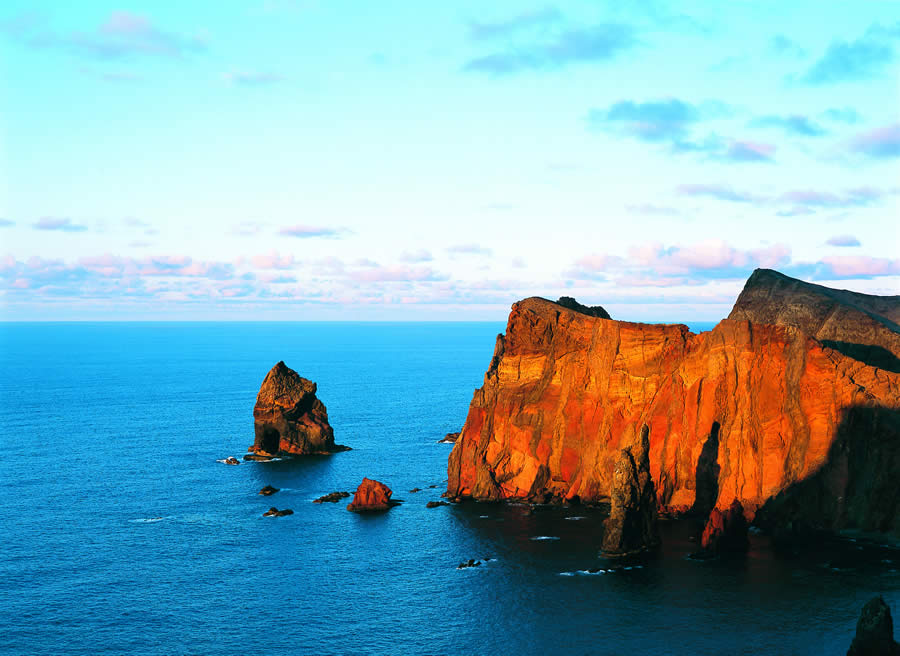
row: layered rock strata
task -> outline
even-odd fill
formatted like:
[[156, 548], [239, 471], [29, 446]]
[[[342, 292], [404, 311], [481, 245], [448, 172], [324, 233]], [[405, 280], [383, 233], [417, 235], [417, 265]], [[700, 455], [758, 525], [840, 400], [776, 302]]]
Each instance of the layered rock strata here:
[[[871, 531], [900, 533], [900, 489], [893, 482], [900, 465], [900, 373], [869, 364], [828, 346], [796, 326], [754, 323], [745, 319], [724, 319], [711, 331], [693, 335], [686, 326], [638, 324], [592, 317], [538, 297], [513, 304], [505, 335], [499, 335], [483, 387], [475, 392], [464, 427], [448, 461], [448, 497], [490, 500], [552, 496], [589, 502], [609, 501], [618, 452], [633, 440], [634, 426], [648, 425], [650, 471], [661, 507], [705, 515], [713, 507], [724, 510], [738, 499], [749, 521], [762, 509], [770, 523], [801, 520], [824, 529], [856, 528]], [[762, 287], [784, 276], [757, 275], [751, 290], [756, 301], [742, 302], [740, 312], [750, 314], [756, 305], [769, 303]], [[867, 333], [848, 325], [843, 333], [836, 325], [828, 334], [837, 341], [862, 340]], [[894, 301], [886, 298], [879, 307], [893, 307]], [[894, 316], [893, 310], [882, 310], [883, 317]]]
[[621, 451], [616, 462], [613, 479], [610, 516], [606, 521], [602, 549], [605, 555], [625, 555], [642, 552], [656, 547], [660, 543], [657, 522], [657, 498], [650, 473], [649, 454], [649, 428], [645, 425], [634, 445]]
[[293, 455], [326, 454], [349, 449], [344, 446], [335, 444], [333, 429], [329, 424], [325, 405], [316, 396], [317, 384], [300, 376], [282, 361], [276, 364], [267, 374], [261, 386], [254, 409], [255, 442], [248, 450], [259, 456]]

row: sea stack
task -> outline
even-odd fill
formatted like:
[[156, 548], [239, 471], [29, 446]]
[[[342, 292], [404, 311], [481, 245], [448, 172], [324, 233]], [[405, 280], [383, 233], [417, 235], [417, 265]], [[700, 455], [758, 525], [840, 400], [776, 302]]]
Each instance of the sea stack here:
[[900, 656], [900, 644], [894, 641], [893, 634], [893, 625], [890, 609], [882, 597], [878, 596], [869, 601], [863, 608], [862, 612], [857, 624], [856, 634], [846, 656]]
[[639, 437], [632, 446], [622, 449], [616, 462], [612, 488], [610, 517], [606, 520], [602, 549], [604, 555], [616, 556], [633, 554], [649, 550], [660, 544], [657, 522], [657, 503], [656, 494], [650, 472], [649, 455], [649, 429], [645, 424], [641, 429]]
[[630, 444], [632, 426], [650, 426], [649, 465], [659, 505], [676, 515], [690, 510], [704, 517], [713, 507], [724, 512], [739, 500], [747, 521], [774, 531], [780, 526], [806, 526], [813, 531], [858, 530], [900, 537], [900, 486], [896, 485], [900, 452], [900, 296], [871, 296], [805, 283], [773, 271], [760, 270], [751, 275], [731, 315], [709, 331], [694, 334], [683, 324], [643, 324], [601, 318], [543, 298], [528, 298], [512, 305], [505, 334], [500, 335], [481, 388], [475, 391], [461, 434], [449, 456], [446, 498], [488, 500], [537, 498], [548, 493], [557, 499], [601, 503], [611, 498], [616, 464], [621, 450]]
[[716, 508], [712, 508], [701, 538], [701, 552], [695, 555], [702, 558], [711, 558], [727, 552], [732, 553], [746, 551], [749, 546], [748, 530], [749, 526], [744, 515], [743, 507], [738, 500], [734, 500], [729, 508], [723, 511]]
[[261, 386], [254, 409], [255, 442], [248, 450], [263, 456], [325, 454], [347, 450], [345, 446], [335, 444], [333, 429], [329, 424], [325, 405], [316, 396], [317, 384], [300, 376], [282, 361], [276, 364], [267, 374]]
[[347, 506], [347, 510], [354, 512], [379, 511], [387, 510], [398, 503], [391, 501], [392, 491], [388, 486], [378, 481], [370, 479], [364, 477], [361, 483], [358, 487], [354, 495], [352, 502]]

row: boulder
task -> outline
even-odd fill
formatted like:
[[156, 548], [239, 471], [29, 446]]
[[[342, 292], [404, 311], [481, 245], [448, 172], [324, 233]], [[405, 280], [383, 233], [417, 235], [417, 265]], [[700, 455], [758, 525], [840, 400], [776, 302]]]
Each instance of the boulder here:
[[280, 510], [275, 507], [271, 507], [269, 510], [263, 513], [263, 517], [281, 517], [290, 515], [294, 514], [294, 511], [290, 509], [286, 509]]
[[657, 506], [656, 493], [650, 472], [649, 457], [649, 429], [645, 424], [641, 429], [639, 437], [632, 446], [622, 449], [616, 462], [611, 499], [610, 517], [605, 522], [602, 550], [605, 555], [616, 556], [642, 552], [658, 546], [660, 542], [657, 523]]
[[239, 465], [240, 461], [236, 458], [232, 456], [231, 456], [220, 461], [227, 465]]
[[300, 376], [282, 361], [276, 364], [267, 374], [261, 386], [254, 409], [255, 442], [248, 450], [259, 456], [326, 454], [347, 450], [345, 446], [335, 444], [333, 430], [329, 424], [325, 405], [316, 396], [317, 384]]
[[330, 493], [313, 500], [313, 503], [321, 504], [322, 503], [335, 503], [342, 499], [350, 496], [349, 492], [341, 491], [336, 491], [331, 493]]
[[269, 485], [264, 486], [258, 493], [260, 495], [269, 496], [280, 491], [278, 488], [273, 487]]
[[890, 609], [882, 597], [878, 596], [869, 601], [863, 608], [862, 612], [857, 624], [856, 633], [846, 656], [900, 656], [900, 644], [894, 641], [892, 619]]
[[354, 512], [381, 511], [390, 509], [396, 502], [391, 502], [392, 491], [384, 484], [375, 480], [369, 479], [364, 477], [361, 483], [358, 487], [355, 493], [352, 501], [347, 507], [348, 510]]

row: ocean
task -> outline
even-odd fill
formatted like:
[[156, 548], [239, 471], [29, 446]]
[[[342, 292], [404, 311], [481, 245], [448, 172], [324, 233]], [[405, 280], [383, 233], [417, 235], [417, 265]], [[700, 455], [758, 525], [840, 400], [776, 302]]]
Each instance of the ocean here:
[[[444, 491], [450, 445], [437, 443], [446, 433], [460, 430], [474, 389], [481, 385], [501, 323], [1, 323], [0, 328], [0, 654], [643, 654], [846, 654], [863, 603], [880, 593], [900, 617], [900, 552], [860, 541], [829, 539], [803, 555], [775, 552], [766, 537], [755, 534], [747, 557], [702, 562], [690, 560], [696, 526], [689, 522], [662, 523], [663, 548], [655, 555], [619, 563], [598, 558], [603, 516], [587, 508], [551, 508], [529, 514], [523, 506], [474, 504], [425, 508]], [[279, 360], [316, 382], [338, 442], [354, 450], [329, 456], [227, 466], [216, 459], [242, 455], [253, 441], [252, 407], [264, 375]], [[366, 516], [345, 511], [345, 504], [312, 504], [314, 498], [333, 491], [353, 491], [364, 475], [385, 482], [404, 503], [386, 513]], [[271, 505], [295, 510], [290, 517], [262, 518]], [[471, 558], [489, 560], [480, 567], [458, 570], [456, 565]], [[256, 495], [265, 484], [282, 489], [272, 497]]]

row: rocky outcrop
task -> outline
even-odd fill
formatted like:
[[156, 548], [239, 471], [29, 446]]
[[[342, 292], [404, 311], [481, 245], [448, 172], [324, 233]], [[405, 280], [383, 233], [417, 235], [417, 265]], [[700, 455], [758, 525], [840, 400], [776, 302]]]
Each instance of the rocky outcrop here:
[[350, 496], [349, 492], [340, 491], [336, 491], [331, 493], [327, 494], [313, 500], [313, 503], [321, 504], [322, 503], [335, 503], [341, 500]]
[[[449, 457], [447, 497], [489, 500], [553, 497], [594, 503], [609, 501], [619, 451], [633, 441], [634, 426], [648, 425], [650, 470], [660, 507], [692, 510], [705, 517], [712, 507], [725, 511], [738, 499], [749, 521], [762, 509], [770, 524], [801, 520], [824, 530], [848, 528], [900, 534], [900, 488], [893, 483], [900, 468], [900, 374], [864, 362], [822, 343], [796, 326], [751, 323], [744, 319], [725, 319], [711, 331], [693, 335], [686, 326], [638, 324], [592, 317], [537, 297], [514, 303], [505, 334], [499, 336], [482, 388], [475, 392], [462, 432]], [[831, 335], [849, 341], [850, 326], [844, 334], [835, 328]]]
[[280, 491], [279, 489], [274, 487], [270, 485], [265, 485], [258, 493], [259, 495], [270, 496]]
[[605, 555], [626, 555], [642, 552], [656, 547], [660, 543], [657, 522], [657, 498], [650, 473], [649, 454], [649, 428], [645, 425], [634, 445], [621, 450], [616, 462], [612, 487], [610, 517], [605, 521], [602, 549]]
[[430, 501], [426, 503], [426, 508], [428, 509], [432, 509], [437, 507], [451, 505], [446, 502], [442, 501]]
[[859, 361], [896, 373], [900, 371], [900, 296], [876, 296], [830, 288], [801, 281], [767, 269], [758, 269], [750, 276], [729, 315], [730, 319], [747, 320], [752, 323], [792, 326], [815, 338], [823, 344]]
[[857, 627], [855, 636], [848, 651], [846, 656], [900, 656], [900, 644], [894, 641], [893, 634], [893, 625], [890, 609], [881, 596], [877, 596], [868, 602], [863, 608]]
[[266, 376], [259, 391], [254, 409], [255, 443], [248, 449], [257, 456], [326, 454], [349, 449], [335, 444], [333, 430], [329, 424], [325, 405], [316, 397], [317, 387], [315, 383], [300, 376], [282, 361], [276, 364]]
[[452, 444], [456, 442], [460, 435], [459, 431], [454, 433], [450, 433], [446, 434], [444, 438], [438, 441], [438, 443], [447, 443]]
[[695, 556], [710, 558], [726, 553], [733, 553], [746, 551], [749, 545], [748, 533], [749, 529], [741, 503], [736, 498], [727, 510], [713, 508], [705, 526], [701, 538], [701, 552]]
[[280, 510], [275, 507], [271, 507], [269, 510], [263, 513], [263, 517], [280, 517], [292, 515], [294, 514], [294, 511], [290, 509], [286, 509]]
[[557, 304], [567, 309], [589, 316], [607, 319], [611, 318], [607, 311], [602, 306], [586, 306], [580, 303], [575, 299], [571, 297], [563, 296], [556, 301]]
[[387, 510], [394, 506], [397, 502], [391, 501], [392, 492], [388, 486], [380, 482], [370, 479], [364, 477], [361, 483], [358, 487], [351, 502], [346, 509], [355, 512], [378, 511]]

